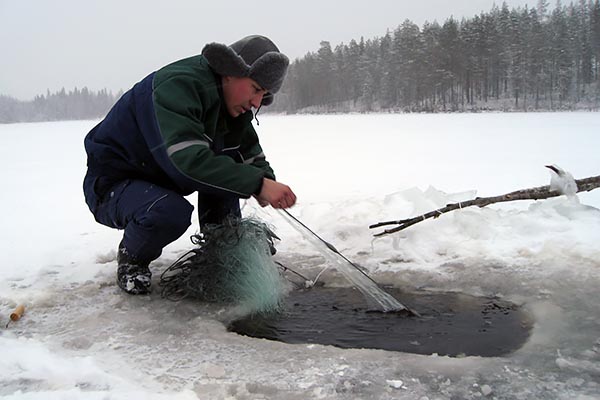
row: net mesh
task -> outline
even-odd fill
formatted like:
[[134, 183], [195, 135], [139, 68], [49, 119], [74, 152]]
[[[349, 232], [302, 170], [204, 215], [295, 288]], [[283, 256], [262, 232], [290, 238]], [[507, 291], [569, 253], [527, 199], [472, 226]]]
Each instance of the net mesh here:
[[162, 296], [171, 300], [179, 300], [190, 297], [209, 302], [228, 303], [239, 305], [251, 312], [267, 313], [280, 311], [283, 303], [283, 298], [289, 289], [289, 284], [281, 275], [271, 256], [271, 249], [276, 236], [266, 224], [254, 218], [229, 218], [219, 225], [210, 225], [203, 228], [203, 234], [191, 236], [196, 247], [184, 255], [162, 273], [160, 283]]

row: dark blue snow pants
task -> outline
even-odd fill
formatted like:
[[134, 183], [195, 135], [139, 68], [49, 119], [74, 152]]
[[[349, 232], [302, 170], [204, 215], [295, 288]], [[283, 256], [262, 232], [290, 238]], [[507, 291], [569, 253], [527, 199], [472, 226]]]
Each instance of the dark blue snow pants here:
[[[127, 249], [128, 253], [141, 263], [149, 262], [159, 257], [163, 248], [183, 235], [191, 223], [191, 215], [194, 208], [184, 197], [175, 192], [145, 181], [137, 180], [126, 180], [113, 186], [101, 200], [94, 214], [97, 221], [112, 228], [124, 229], [123, 245]], [[198, 212], [200, 228], [207, 224], [214, 224], [221, 223], [223, 219], [229, 215], [240, 216], [239, 199], [235, 197], [223, 197], [198, 193]]]

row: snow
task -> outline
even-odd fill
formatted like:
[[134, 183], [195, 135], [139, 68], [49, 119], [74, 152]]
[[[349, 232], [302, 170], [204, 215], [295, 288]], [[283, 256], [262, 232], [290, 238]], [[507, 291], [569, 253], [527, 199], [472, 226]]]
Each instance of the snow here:
[[574, 179], [572, 175], [568, 172], [555, 165], [551, 166], [547, 166], [550, 170], [551, 175], [550, 190], [555, 190], [564, 195], [570, 197], [576, 194], [578, 190], [577, 184]]
[[[121, 399], [134, 397], [154, 399], [236, 399], [375, 398], [386, 399], [513, 398], [600, 399], [600, 277], [600, 190], [579, 194], [575, 200], [563, 196], [538, 202], [526, 201], [459, 210], [419, 223], [401, 232], [374, 240], [368, 224], [418, 215], [452, 202], [550, 184], [546, 165], [557, 164], [578, 179], [599, 174], [600, 113], [488, 114], [263, 116], [258, 130], [265, 150], [281, 181], [291, 185], [300, 202], [289, 211], [353, 261], [367, 268], [378, 282], [414, 289], [458, 291], [478, 295], [498, 295], [524, 306], [536, 318], [533, 334], [524, 347], [507, 356], [494, 358], [428, 356], [362, 349], [341, 349], [313, 344], [293, 345], [245, 337], [227, 332], [223, 323], [232, 317], [232, 309], [189, 301], [174, 303], [161, 299], [158, 291], [142, 298], [122, 294], [114, 282], [116, 249], [121, 233], [97, 224], [85, 206], [80, 186], [85, 172], [84, 135], [97, 121], [0, 125], [5, 145], [0, 148], [2, 228], [0, 232], [0, 325], [4, 326], [16, 304], [27, 304], [23, 318], [0, 331], [0, 397], [10, 399]], [[314, 277], [326, 264], [318, 252], [273, 210], [260, 208], [251, 200], [244, 205], [244, 214], [255, 214], [271, 223], [280, 237], [277, 258], [287, 266]], [[151, 265], [156, 283], [161, 271], [191, 246], [188, 238], [198, 224], [195, 220], [188, 233], [165, 249], [161, 258]], [[331, 285], [349, 285], [332, 267], [320, 279]]]

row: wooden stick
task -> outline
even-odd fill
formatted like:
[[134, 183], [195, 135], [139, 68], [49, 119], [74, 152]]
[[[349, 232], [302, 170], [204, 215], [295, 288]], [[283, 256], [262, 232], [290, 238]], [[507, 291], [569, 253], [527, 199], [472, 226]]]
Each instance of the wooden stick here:
[[[424, 220], [431, 218], [436, 218], [443, 214], [454, 210], [472, 206], [484, 207], [490, 204], [502, 202], [521, 200], [538, 200], [560, 196], [561, 192], [550, 190], [550, 185], [521, 190], [498, 196], [488, 197], [478, 197], [472, 200], [457, 203], [449, 204], [442, 208], [434, 210], [420, 216], [402, 220], [380, 222], [369, 226], [370, 229], [390, 225], [399, 225], [395, 228], [387, 229], [379, 233], [373, 235], [376, 237], [381, 236], [397, 232]], [[577, 192], [590, 191], [600, 187], [600, 175], [598, 176], [581, 179], [575, 181], [578, 189]]]

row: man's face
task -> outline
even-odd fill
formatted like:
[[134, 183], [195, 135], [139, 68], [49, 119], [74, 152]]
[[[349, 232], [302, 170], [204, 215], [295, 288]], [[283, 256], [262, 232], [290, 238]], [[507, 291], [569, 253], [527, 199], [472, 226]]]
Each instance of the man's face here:
[[222, 83], [224, 98], [228, 112], [234, 118], [248, 111], [253, 107], [258, 108], [262, 102], [263, 96], [268, 92], [260, 86], [257, 82], [250, 78], [246, 77], [238, 77], [226, 76], [222, 78]]

